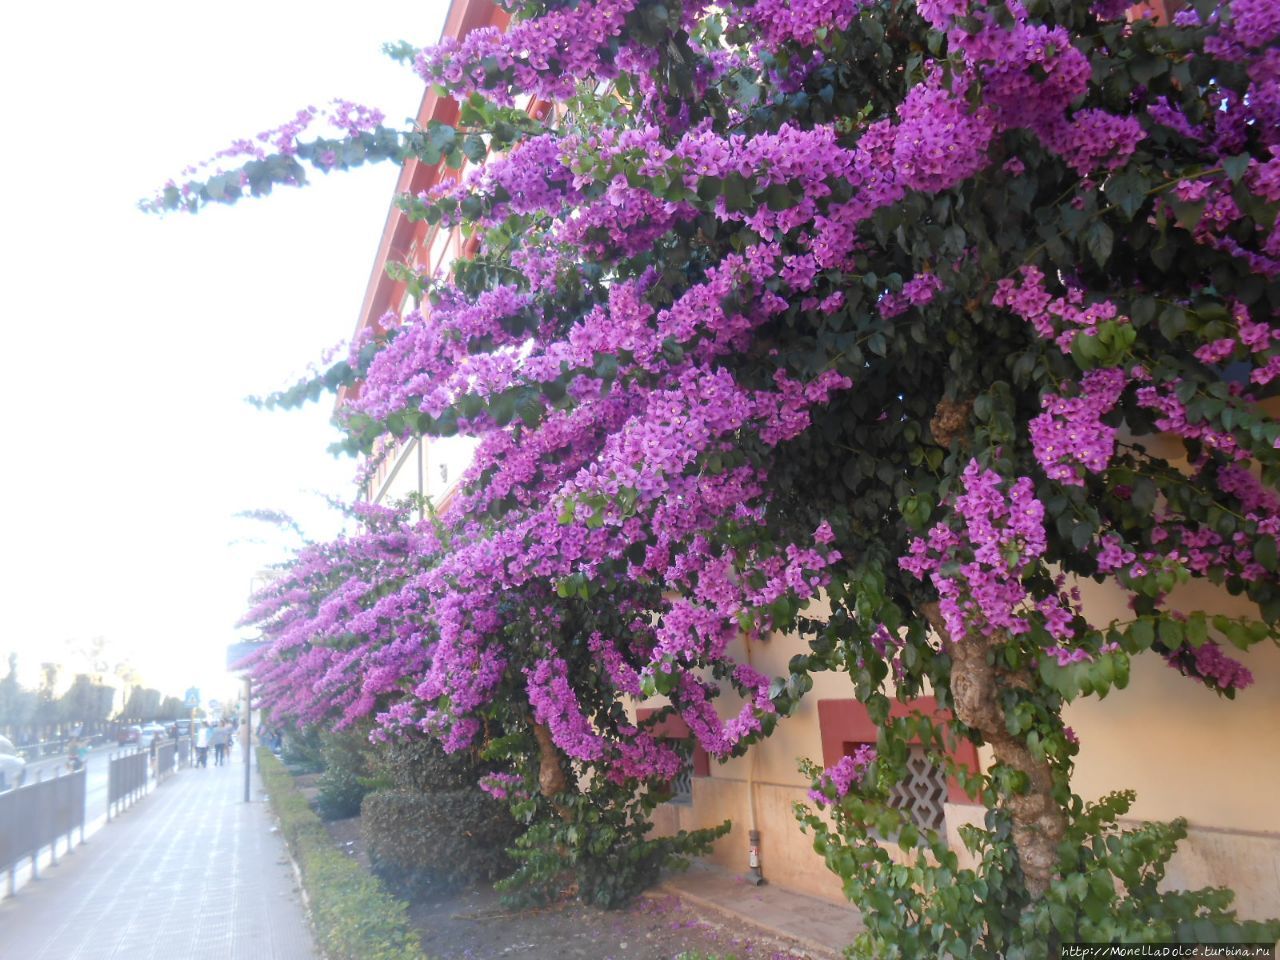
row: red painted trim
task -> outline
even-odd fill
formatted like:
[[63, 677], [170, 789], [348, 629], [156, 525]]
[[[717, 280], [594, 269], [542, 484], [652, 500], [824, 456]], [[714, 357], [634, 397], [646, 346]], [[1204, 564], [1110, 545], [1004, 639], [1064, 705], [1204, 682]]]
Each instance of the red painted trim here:
[[[650, 730], [656, 737], [683, 740], [692, 738], [692, 733], [687, 723], [677, 714], [669, 714]], [[692, 756], [693, 777], [710, 777], [710, 758], [705, 749], [694, 740]], [[637, 721], [647, 720], [658, 711], [654, 708], [637, 708]]]
[[[854, 699], [818, 700], [818, 712], [824, 765], [830, 767], [846, 755], [846, 744], [869, 744], [874, 746], [878, 738], [878, 729], [870, 717], [865, 705]], [[904, 717], [916, 711], [929, 717], [938, 723], [951, 721], [951, 711], [939, 710], [935, 697], [920, 697], [909, 702], [891, 701], [890, 714], [892, 718]], [[966, 739], [948, 754], [959, 763], [976, 772], [979, 768], [977, 748]], [[948, 777], [948, 800], [953, 803], [973, 803], [954, 777]]]
[[[413, 246], [427, 236], [430, 226], [424, 222], [412, 223], [393, 202], [387, 216], [363, 300], [355, 331], [356, 335], [368, 328], [378, 328], [381, 317], [389, 310], [397, 309], [405, 293], [405, 284], [391, 279], [385, 272], [387, 262], [405, 260]], [[442, 32], [442, 37], [462, 37], [480, 27], [495, 27], [503, 31], [511, 17], [489, 0], [452, 0]], [[430, 167], [415, 158], [404, 163], [393, 196], [423, 192], [444, 178], [458, 176], [440, 163]], [[459, 117], [459, 105], [450, 97], [443, 97], [428, 87], [418, 111], [417, 123], [424, 127], [433, 120], [454, 125]], [[336, 403], [338, 407], [358, 394], [358, 387], [352, 390], [340, 389]]]

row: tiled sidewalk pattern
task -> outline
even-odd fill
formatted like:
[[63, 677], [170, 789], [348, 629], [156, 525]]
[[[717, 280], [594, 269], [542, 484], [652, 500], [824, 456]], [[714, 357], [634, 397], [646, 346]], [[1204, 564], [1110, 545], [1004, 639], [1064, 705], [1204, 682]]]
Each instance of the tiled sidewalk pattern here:
[[237, 750], [233, 764], [180, 771], [46, 874], [0, 904], [0, 957], [27, 960], [315, 960], [315, 953], [283, 841], [275, 831], [255, 769], [249, 803], [243, 803], [243, 765]]

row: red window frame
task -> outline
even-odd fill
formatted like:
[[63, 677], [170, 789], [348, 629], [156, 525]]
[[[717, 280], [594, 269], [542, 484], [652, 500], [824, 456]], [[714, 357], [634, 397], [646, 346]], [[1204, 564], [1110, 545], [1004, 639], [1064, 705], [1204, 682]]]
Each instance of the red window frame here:
[[[817, 701], [824, 766], [832, 766], [859, 744], [875, 745], [878, 738], [878, 729], [870, 717], [865, 705], [854, 699], [825, 699]], [[917, 712], [929, 717], [936, 723], [949, 722], [952, 718], [951, 711], [938, 709], [936, 698], [930, 696], [917, 698], [907, 702], [891, 701], [890, 718], [902, 717]], [[975, 773], [979, 770], [977, 748], [966, 739], [947, 754], [954, 760]], [[948, 775], [948, 802], [972, 804], [974, 800], [967, 794], [954, 776]], [[911, 743], [919, 743], [919, 739], [913, 739]]]
[[[694, 739], [688, 724], [676, 714], [670, 714], [651, 728], [650, 733], [659, 738], [693, 741], [692, 758], [692, 777], [710, 777], [710, 758], [705, 749]], [[637, 721], [647, 720], [657, 712], [657, 708], [637, 708]]]

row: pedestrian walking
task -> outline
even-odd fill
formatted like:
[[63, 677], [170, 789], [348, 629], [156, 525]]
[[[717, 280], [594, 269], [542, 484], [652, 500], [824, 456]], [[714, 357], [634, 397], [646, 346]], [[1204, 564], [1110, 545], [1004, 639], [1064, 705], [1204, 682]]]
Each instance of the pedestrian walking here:
[[196, 766], [203, 768], [207, 768], [211, 732], [210, 725], [208, 721], [197, 729], [195, 739], [196, 761]]
[[225, 723], [220, 723], [211, 731], [210, 739], [214, 752], [214, 760], [215, 766], [221, 766], [226, 758], [228, 741], [228, 734]]

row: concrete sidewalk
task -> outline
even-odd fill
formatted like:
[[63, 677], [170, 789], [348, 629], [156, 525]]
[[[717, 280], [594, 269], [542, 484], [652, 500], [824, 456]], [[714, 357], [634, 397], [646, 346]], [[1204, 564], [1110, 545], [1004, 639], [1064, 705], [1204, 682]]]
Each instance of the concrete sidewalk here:
[[834, 960], [844, 955], [844, 949], [864, 928], [859, 912], [853, 906], [836, 904], [767, 884], [758, 887], [748, 884], [744, 878], [701, 861], [695, 861], [687, 871], [668, 875], [658, 888], [659, 892], [676, 896], [692, 905], [717, 912], [739, 925], [754, 927], [771, 935], [800, 944], [811, 957]]
[[0, 905], [0, 957], [43, 960], [316, 960], [315, 950], [283, 840], [274, 830], [255, 767], [249, 804], [243, 801], [243, 759], [234, 750], [235, 761], [225, 766], [182, 770], [47, 871]]

